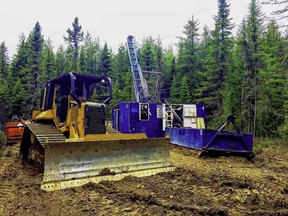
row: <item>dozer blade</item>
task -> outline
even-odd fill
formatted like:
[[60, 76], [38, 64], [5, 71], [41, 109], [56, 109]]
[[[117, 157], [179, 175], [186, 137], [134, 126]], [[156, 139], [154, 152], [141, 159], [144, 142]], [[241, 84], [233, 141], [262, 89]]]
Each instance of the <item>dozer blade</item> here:
[[46, 142], [45, 147], [44, 184], [40, 187], [44, 190], [51, 191], [80, 186], [90, 182], [98, 183], [103, 180], [109, 180], [113, 181], [118, 180], [130, 175], [140, 177], [153, 175], [160, 172], [165, 172], [174, 170], [169, 159], [169, 138], [156, 138], [150, 139], [146, 138], [142, 135], [132, 134], [107, 134], [103, 135], [94, 135], [92, 139], [77, 141], [66, 140], [66, 142]]

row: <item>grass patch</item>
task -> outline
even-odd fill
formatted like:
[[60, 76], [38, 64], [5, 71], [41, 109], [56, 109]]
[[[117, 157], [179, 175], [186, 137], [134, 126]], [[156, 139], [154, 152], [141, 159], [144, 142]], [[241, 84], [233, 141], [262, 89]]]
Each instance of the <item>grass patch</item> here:
[[5, 132], [0, 131], [0, 148], [6, 145], [7, 141], [7, 139], [4, 133]]
[[11, 149], [8, 149], [6, 153], [6, 157], [12, 157], [13, 155], [13, 153]]
[[278, 138], [255, 138], [254, 141], [253, 149], [254, 153], [259, 153], [263, 150], [261, 149], [272, 147], [279, 147], [288, 148], [288, 141], [284, 139]]

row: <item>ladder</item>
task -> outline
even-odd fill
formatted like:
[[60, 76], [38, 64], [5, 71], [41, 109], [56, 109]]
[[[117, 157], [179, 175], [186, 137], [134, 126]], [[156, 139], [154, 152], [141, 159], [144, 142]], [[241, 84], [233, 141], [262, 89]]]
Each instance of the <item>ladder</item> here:
[[176, 119], [180, 122], [182, 128], [183, 126], [183, 121], [182, 120], [173, 108], [172, 104], [168, 103], [168, 102], [165, 98], [164, 100], [166, 104], [164, 105], [166, 106], [170, 109], [168, 111], [173, 115], [174, 115]]
[[150, 99], [150, 96], [148, 87], [146, 79], [143, 76], [143, 74], [137, 57], [135, 45], [133, 36], [129, 35], [127, 38], [127, 46], [129, 57], [131, 68], [131, 69], [133, 76], [134, 92], [135, 90], [136, 101], [142, 103], [148, 103]]
[[169, 106], [167, 110], [167, 106], [165, 106], [166, 111], [165, 113], [166, 117], [165, 115], [166, 123], [166, 127], [170, 127], [169, 128], [173, 127], [173, 115], [171, 110]]

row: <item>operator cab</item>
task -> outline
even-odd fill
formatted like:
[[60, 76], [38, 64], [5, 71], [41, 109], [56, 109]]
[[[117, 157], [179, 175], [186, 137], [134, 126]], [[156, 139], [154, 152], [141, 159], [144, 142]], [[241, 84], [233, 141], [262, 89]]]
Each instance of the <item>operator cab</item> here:
[[53, 109], [56, 111], [56, 115], [58, 123], [63, 123], [67, 120], [67, 116], [69, 108], [77, 107], [81, 108], [81, 104], [85, 104], [85, 112], [94, 109], [88, 107], [102, 107], [105, 113], [105, 104], [109, 103], [112, 98], [112, 87], [110, 79], [107, 77], [94, 76], [82, 74], [74, 73], [67, 73], [58, 77], [47, 82], [42, 85], [40, 107], [42, 111]]

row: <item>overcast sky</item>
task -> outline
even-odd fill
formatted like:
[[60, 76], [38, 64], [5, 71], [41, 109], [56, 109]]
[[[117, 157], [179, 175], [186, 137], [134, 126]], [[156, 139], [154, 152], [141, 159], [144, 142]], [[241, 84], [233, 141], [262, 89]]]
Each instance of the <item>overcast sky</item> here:
[[[75, 17], [79, 17], [79, 22], [84, 32], [89, 31], [93, 37], [98, 37], [103, 45], [105, 40], [115, 53], [120, 43], [125, 43], [127, 35], [131, 34], [134, 35], [137, 41], [141, 41], [146, 36], [151, 36], [155, 38], [159, 35], [162, 38], [163, 46], [167, 48], [169, 44], [175, 44], [177, 40], [176, 36], [180, 36], [184, 26], [192, 16], [200, 22], [202, 32], [202, 28], [206, 23], [212, 30], [214, 26], [213, 16], [217, 14], [217, 0], [147, 0], [143, 1], [131, 0], [85, 0], [81, 1], [77, 0], [51, 0], [47, 1], [31, 0], [0, 0], [1, 5], [0, 16], [0, 24], [1, 28], [0, 37], [0, 42], [4, 41], [9, 51], [9, 55], [14, 55], [19, 36], [22, 32], [27, 36], [34, 26], [37, 21], [40, 23], [45, 39], [50, 38], [54, 47], [57, 48], [61, 44], [65, 44], [62, 37], [67, 34], [66, 30], [71, 27]], [[230, 0], [230, 10], [233, 21], [237, 26], [235, 32], [242, 20], [248, 12], [248, 6], [251, 0]]]

